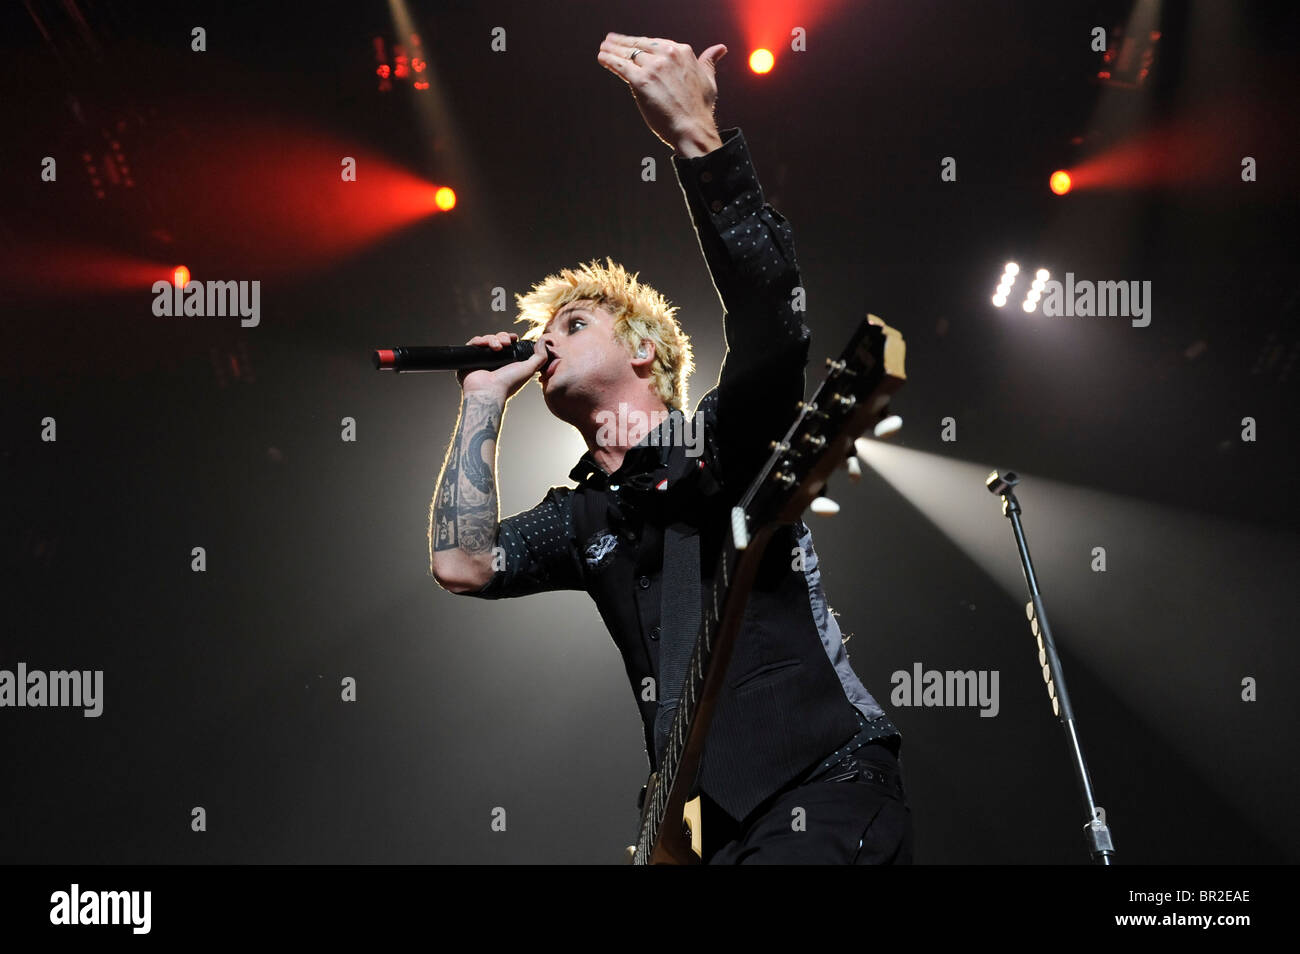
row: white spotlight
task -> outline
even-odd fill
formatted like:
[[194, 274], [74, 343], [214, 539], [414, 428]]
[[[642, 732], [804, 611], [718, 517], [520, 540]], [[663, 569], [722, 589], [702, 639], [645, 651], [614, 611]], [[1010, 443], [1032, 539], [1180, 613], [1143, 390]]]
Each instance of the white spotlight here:
[[1028, 300], [1026, 300], [1022, 306], [1025, 312], [1033, 312], [1036, 308], [1036, 302]]
[[1014, 275], [1018, 274], [1019, 268], [1018, 264], [1014, 262], [1010, 262], [1006, 264], [1005, 269], [1006, 274], [1014, 276]]
[[1044, 268], [1040, 268], [1036, 273], [1036, 278], [1040, 280], [1045, 281], [1050, 278], [1050, 274], [1048, 270]]
[[992, 296], [992, 302], [995, 306], [1000, 308], [1004, 306], [1007, 301], [1006, 295], [1002, 293]]

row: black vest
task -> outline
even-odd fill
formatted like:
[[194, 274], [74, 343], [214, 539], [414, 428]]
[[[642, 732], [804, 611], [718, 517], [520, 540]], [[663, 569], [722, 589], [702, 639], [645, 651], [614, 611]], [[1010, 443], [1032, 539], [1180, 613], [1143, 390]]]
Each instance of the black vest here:
[[[781, 527], [765, 550], [707, 738], [698, 787], [738, 822], [770, 796], [800, 778], [815, 764], [855, 735], [860, 724], [824, 648], [813, 617], [806, 578], [794, 566], [795, 529]], [[580, 482], [572, 497], [576, 542], [583, 554], [587, 588], [621, 651], [642, 717], [649, 761], [655, 770], [653, 729], [659, 692], [646, 699], [645, 679], [659, 677], [657, 630], [660, 623], [663, 525], [683, 520], [701, 531], [701, 597], [707, 595], [731, 508], [740, 491], [720, 489], [713, 479], [708, 453], [694, 459], [680, 446], [632, 448], [619, 471], [609, 479], [593, 465], [575, 467], [572, 476]], [[619, 559], [609, 557], [621, 548]]]

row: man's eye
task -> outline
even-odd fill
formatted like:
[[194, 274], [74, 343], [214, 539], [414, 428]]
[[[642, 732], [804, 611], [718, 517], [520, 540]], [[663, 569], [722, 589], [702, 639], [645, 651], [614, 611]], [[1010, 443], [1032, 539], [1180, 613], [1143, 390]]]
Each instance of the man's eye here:
[[574, 330], [575, 326], [581, 325], [585, 325], [585, 320], [578, 318], [580, 319], [574, 319], [569, 322], [569, 330], [572, 331]]

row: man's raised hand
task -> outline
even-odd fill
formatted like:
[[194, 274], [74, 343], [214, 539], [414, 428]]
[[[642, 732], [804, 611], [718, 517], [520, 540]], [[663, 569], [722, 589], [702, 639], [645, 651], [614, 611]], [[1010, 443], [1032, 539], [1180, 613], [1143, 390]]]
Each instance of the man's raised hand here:
[[[716, 64], [728, 50], [722, 43], [710, 47], [697, 58], [690, 46], [662, 38], [630, 36], [610, 32], [601, 44], [597, 57], [600, 64], [628, 83], [647, 126], [664, 142], [686, 156], [701, 155], [721, 146], [721, 141], [712, 115], [717, 93]], [[641, 50], [634, 60], [628, 59], [633, 50]]]

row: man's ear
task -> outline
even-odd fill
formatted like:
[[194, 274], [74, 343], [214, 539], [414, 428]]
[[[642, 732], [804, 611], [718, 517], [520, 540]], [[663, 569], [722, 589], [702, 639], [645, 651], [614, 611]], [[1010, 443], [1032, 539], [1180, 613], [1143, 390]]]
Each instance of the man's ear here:
[[655, 346], [653, 341], [647, 338], [643, 338], [638, 348], [633, 357], [633, 365], [638, 368], [652, 366], [655, 356]]

